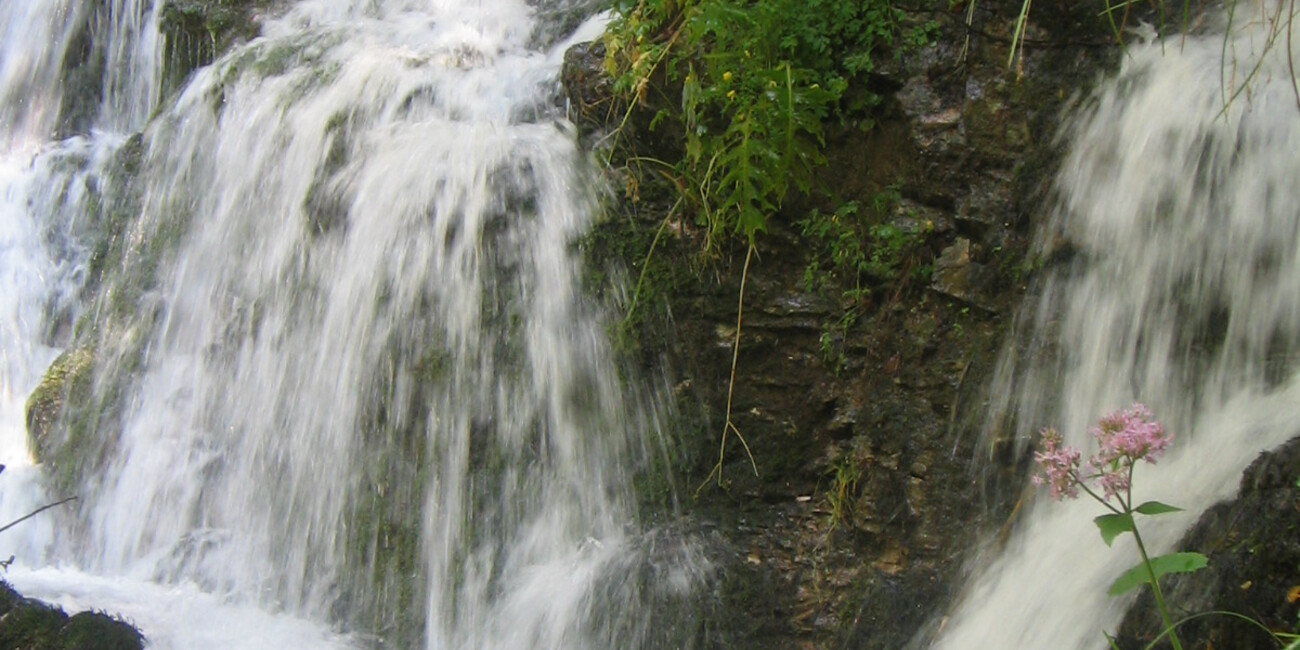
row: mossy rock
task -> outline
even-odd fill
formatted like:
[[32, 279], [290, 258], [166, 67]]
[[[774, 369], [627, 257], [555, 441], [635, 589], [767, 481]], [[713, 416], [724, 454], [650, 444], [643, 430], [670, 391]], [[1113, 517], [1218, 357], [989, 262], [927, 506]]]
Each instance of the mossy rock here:
[[171, 0], [163, 6], [159, 27], [165, 37], [165, 91], [177, 90], [192, 71], [210, 63], [236, 43], [249, 40], [257, 35], [259, 28], [252, 9], [268, 5], [270, 0]]
[[84, 400], [91, 393], [94, 353], [91, 347], [81, 347], [63, 352], [51, 364], [26, 403], [26, 420], [29, 444], [39, 462], [49, 462], [60, 454], [60, 449], [68, 440], [58, 434], [56, 426], [68, 402]]
[[116, 617], [100, 612], [81, 612], [70, 617], [59, 608], [21, 596], [6, 582], [0, 581], [0, 650], [141, 650], [144, 646], [144, 638], [138, 630]]

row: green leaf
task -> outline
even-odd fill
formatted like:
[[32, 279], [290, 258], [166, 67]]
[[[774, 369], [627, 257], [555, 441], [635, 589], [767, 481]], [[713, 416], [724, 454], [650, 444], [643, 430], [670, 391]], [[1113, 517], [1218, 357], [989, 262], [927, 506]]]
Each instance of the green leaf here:
[[1134, 531], [1134, 522], [1131, 514], [1110, 514], [1097, 517], [1093, 520], [1099, 530], [1103, 540], [1107, 546], [1111, 545], [1114, 539], [1123, 533]]
[[1133, 509], [1137, 512], [1144, 515], [1155, 515], [1182, 511], [1181, 508], [1173, 506], [1156, 501], [1148, 501]]
[[1103, 634], [1107, 640], [1110, 648], [1113, 650], [1119, 650], [1119, 647], [1114, 637], [1110, 635], [1103, 630]]
[[1204, 568], [1209, 563], [1205, 555], [1193, 552], [1180, 552], [1157, 557], [1150, 560], [1150, 572], [1144, 564], [1139, 564], [1131, 568], [1114, 581], [1108, 590], [1108, 594], [1114, 596], [1120, 595], [1140, 585], [1152, 583], [1150, 573], [1154, 573], [1156, 579], [1171, 573], [1190, 573]]

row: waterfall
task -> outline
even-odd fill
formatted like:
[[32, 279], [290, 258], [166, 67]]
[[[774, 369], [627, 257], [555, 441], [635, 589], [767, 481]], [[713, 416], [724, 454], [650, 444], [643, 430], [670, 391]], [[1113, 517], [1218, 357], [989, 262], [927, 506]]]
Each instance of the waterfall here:
[[[0, 516], [6, 523], [29, 512], [45, 500], [40, 469], [34, 468], [26, 442], [25, 401], [67, 337], [60, 333], [78, 313], [78, 295], [85, 278], [86, 250], [75, 235], [86, 228], [85, 205], [96, 198], [95, 177], [125, 140], [119, 130], [141, 127], [156, 94], [153, 40], [136, 36], [156, 13], [130, 0], [101, 3], [96, 7], [70, 0], [45, 2], [11, 2], [0, 4], [0, 197], [0, 342], [0, 462], [7, 468], [0, 491]], [[43, 561], [54, 533], [48, 520], [35, 520], [7, 540], [16, 556]], [[85, 133], [101, 114], [118, 132]], [[87, 95], [74, 102], [64, 102], [64, 90], [73, 86]], [[108, 80], [98, 78], [107, 60], [114, 71]], [[53, 142], [54, 134], [71, 135], [74, 131], [82, 134]]]
[[[523, 0], [303, 0], [262, 21], [260, 36], [199, 70], [161, 107], [135, 101], [158, 94], [156, 18], [152, 10], [117, 2], [106, 16], [146, 49], [132, 50], [109, 38], [97, 51], [136, 63], [108, 66], [95, 130], [50, 147], [80, 147], [74, 176], [57, 181], [90, 197], [54, 192], [51, 207], [16, 194], [5, 201], [4, 249], [37, 258], [14, 260], [16, 292], [4, 336], [30, 348], [20, 362], [6, 358], [5, 439], [23, 440], [21, 404], [61, 345], [68, 403], [58, 425], [35, 434], [45, 487], [81, 494], [76, 514], [34, 529], [11, 578], [20, 588], [63, 604], [123, 612], [160, 648], [385, 646], [453, 649], [685, 647], [691, 636], [654, 612], [688, 600], [708, 567], [689, 539], [642, 525], [631, 484], [652, 462], [661, 408], [654, 394], [620, 378], [600, 307], [582, 296], [575, 243], [594, 218], [597, 193], [558, 100], [558, 69], [567, 43], [599, 34], [598, 18], [561, 43]], [[3, 108], [38, 139], [56, 130], [58, 97], [35, 95], [34, 71], [2, 69]], [[43, 189], [54, 182], [14, 154], [15, 187]], [[66, 67], [38, 36], [4, 42], [42, 53], [45, 76]], [[50, 32], [85, 19], [71, 2], [45, 16]], [[53, 297], [51, 276], [73, 287]]]
[[[1242, 470], [1260, 453], [1300, 433], [1300, 158], [1300, 114], [1288, 60], [1285, 13], [1252, 15], [1241, 5], [1232, 20], [1206, 33], [1128, 46], [1119, 72], [1079, 106], [1063, 131], [1067, 150], [1056, 184], [1057, 206], [1039, 241], [1044, 259], [1066, 248], [1069, 261], [1048, 269], [1039, 291], [1021, 318], [1028, 335], [1005, 354], [994, 389], [995, 416], [989, 446], [1013, 438], [1023, 451], [1040, 427], [1057, 426], [1071, 444], [1088, 449], [1087, 428], [1103, 415], [1141, 400], [1176, 436], [1173, 451], [1154, 466], [1141, 464], [1134, 478], [1136, 500], [1156, 499], [1187, 508], [1185, 513], [1139, 521], [1149, 551], [1167, 553], [1203, 510], [1235, 493]], [[1131, 599], [1106, 597], [1106, 586], [1138, 558], [1130, 537], [1105, 547], [1090, 520], [1103, 511], [1090, 500], [1055, 504], [1039, 494], [996, 559], [979, 571], [942, 629], [937, 648], [1104, 648]]]

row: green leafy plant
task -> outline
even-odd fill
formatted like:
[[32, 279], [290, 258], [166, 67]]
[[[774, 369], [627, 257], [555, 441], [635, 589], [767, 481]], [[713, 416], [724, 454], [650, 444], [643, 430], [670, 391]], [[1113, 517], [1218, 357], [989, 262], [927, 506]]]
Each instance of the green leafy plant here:
[[928, 265], [918, 263], [919, 254], [933, 228], [927, 221], [912, 226], [886, 221], [902, 198], [897, 187], [890, 187], [873, 196], [869, 207], [864, 210], [856, 200], [842, 204], [830, 215], [814, 209], [808, 217], [798, 222], [803, 236], [812, 240], [816, 245], [804, 272], [805, 285], [810, 291], [823, 290], [838, 284], [846, 286], [839, 297], [849, 306], [862, 302], [872, 294], [871, 290], [902, 279], [911, 271], [920, 279], [926, 279], [930, 269]]
[[825, 494], [825, 498], [828, 511], [828, 524], [831, 529], [850, 520], [857, 500], [857, 487], [864, 474], [863, 467], [854, 454], [849, 454], [834, 463], [828, 471], [830, 478], [830, 484]]
[[[681, 158], [671, 163], [671, 172], [706, 233], [706, 250], [713, 250], [727, 234], [735, 234], [751, 245], [791, 190], [809, 191], [815, 168], [826, 162], [820, 152], [823, 121], [833, 114], [845, 119], [860, 117], [880, 100], [868, 91], [845, 97], [850, 82], [874, 70], [873, 57], [902, 31], [902, 13], [886, 0], [843, 2], [839, 0], [776, 0], [758, 3], [741, 0], [641, 0], [615, 4], [616, 17], [605, 34], [607, 72], [614, 76], [614, 90], [632, 105], [645, 101], [651, 92], [666, 93], [672, 108], [659, 111], [651, 127], [667, 128], [669, 123], [686, 135]], [[909, 42], [923, 41], [933, 25], [905, 31]]]
[[826, 215], [815, 209], [799, 223], [802, 235], [814, 243], [813, 250], [804, 272], [804, 284], [808, 291], [837, 291], [842, 313], [833, 321], [824, 326], [820, 341], [823, 357], [838, 370], [844, 365], [844, 355], [837, 345], [857, 321], [875, 291], [885, 287], [899, 287], [911, 277], [927, 280], [930, 266], [922, 262], [924, 245], [933, 227], [923, 222], [912, 228], [886, 221], [901, 199], [899, 188], [892, 186], [876, 194], [865, 208], [855, 200], [842, 204], [832, 213]]

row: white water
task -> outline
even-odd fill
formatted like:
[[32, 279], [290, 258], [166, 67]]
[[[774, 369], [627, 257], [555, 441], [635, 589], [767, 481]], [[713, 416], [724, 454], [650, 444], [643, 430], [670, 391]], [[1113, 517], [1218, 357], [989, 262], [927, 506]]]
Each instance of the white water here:
[[[1027, 315], [1030, 339], [1025, 348], [1007, 352], [994, 393], [1003, 401], [993, 435], [1014, 434], [1023, 446], [1048, 424], [1059, 428], [1073, 445], [1088, 448], [1087, 428], [1104, 414], [1142, 400], [1176, 435], [1173, 451], [1156, 466], [1141, 465], [1134, 479], [1136, 500], [1157, 499], [1187, 508], [1187, 513], [1139, 521], [1149, 551], [1167, 553], [1204, 508], [1235, 494], [1242, 470], [1260, 453], [1300, 434], [1300, 171], [1300, 116], [1287, 64], [1284, 35], [1265, 53], [1267, 20], [1248, 25], [1241, 14], [1229, 40], [1213, 34], [1131, 47], [1120, 72], [1084, 104], [1066, 132], [1069, 151], [1057, 181], [1061, 203], [1042, 243], [1046, 251], [1067, 242], [1078, 250], [1075, 262], [1050, 273], [1038, 302]], [[997, 558], [979, 573], [942, 629], [937, 648], [1107, 648], [1103, 632], [1114, 632], [1129, 600], [1106, 597], [1106, 587], [1138, 558], [1129, 537], [1105, 547], [1090, 519], [1104, 511], [1088, 500], [1059, 504], [1039, 496]], [[1225, 101], [1264, 57], [1246, 92], [1225, 108]], [[1017, 431], [1002, 431], [1005, 422], [1015, 422]]]
[[[43, 321], [49, 313], [80, 314], [72, 299], [93, 242], [76, 241], [82, 200], [42, 188], [87, 186], [84, 174], [102, 173], [130, 130], [145, 129], [139, 184], [118, 192], [133, 214], [120, 267], [111, 268], [73, 345], [94, 345], [102, 464], [84, 483], [77, 517], [23, 527], [10, 579], [21, 589], [72, 608], [103, 608], [138, 622], [155, 648], [321, 648], [380, 640], [417, 618], [417, 637], [390, 641], [439, 649], [634, 648], [656, 634], [643, 600], [689, 595], [702, 566], [689, 545], [645, 543], [630, 501], [630, 482], [654, 427], [653, 399], [628, 399], [613, 365], [598, 310], [581, 299], [572, 244], [594, 214], [572, 130], [553, 104], [564, 43], [536, 51], [534, 10], [522, 1], [305, 0], [263, 23], [263, 36], [195, 74], [179, 96], [145, 126], [157, 87], [156, 16], [131, 5], [110, 20], [141, 47], [105, 82], [104, 107], [90, 138], [44, 145], [56, 116], [60, 41], [29, 40], [8, 14], [6, 47], [46, 62], [1, 76], [9, 146], [2, 216], [5, 328], [3, 438], [26, 468], [5, 473], [3, 516], [45, 500], [23, 444], [23, 401], [54, 354]], [[27, 142], [51, 151], [80, 146], [79, 163], [55, 179]], [[76, 14], [52, 5], [42, 24], [56, 32]], [[661, 576], [654, 586], [624, 577], [649, 569]], [[382, 562], [414, 544], [412, 563]]]

